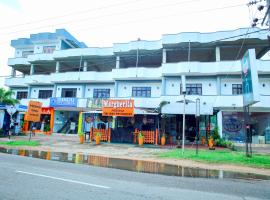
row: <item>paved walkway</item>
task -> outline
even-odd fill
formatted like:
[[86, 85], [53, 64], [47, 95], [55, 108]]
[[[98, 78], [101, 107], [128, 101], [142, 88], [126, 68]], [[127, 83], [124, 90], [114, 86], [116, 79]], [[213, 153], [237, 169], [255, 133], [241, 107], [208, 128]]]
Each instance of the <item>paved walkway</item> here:
[[[157, 153], [166, 152], [177, 147], [173, 146], [166, 146], [144, 145], [144, 147], [139, 147], [138, 145], [132, 144], [102, 143], [101, 145], [97, 145], [93, 142], [86, 142], [80, 145], [78, 136], [76, 135], [54, 134], [50, 136], [41, 134], [37, 134], [31, 140], [39, 141], [41, 145], [36, 147], [9, 147], [12, 148], [34, 150], [47, 151], [58, 152], [75, 153], [79, 153], [83, 154], [105, 156], [107, 157], [150, 161], [158, 162], [175, 165], [179, 165], [189, 167], [197, 167], [209, 169], [225, 170], [242, 172], [262, 174], [270, 176], [270, 169], [260, 169], [248, 167], [225, 164], [213, 164], [198, 162], [189, 160], [185, 160], [168, 158], [161, 158], [156, 156]], [[17, 136], [11, 138], [14, 140], [28, 140], [29, 136]], [[266, 147], [262, 148], [261, 152], [270, 153], [270, 149], [267, 145]], [[188, 145], [185, 147], [195, 149], [195, 145]], [[0, 141], [7, 141], [9, 138], [0, 138]], [[207, 148], [202, 146], [201, 146], [201, 148]], [[8, 148], [4, 146], [2, 147]]]

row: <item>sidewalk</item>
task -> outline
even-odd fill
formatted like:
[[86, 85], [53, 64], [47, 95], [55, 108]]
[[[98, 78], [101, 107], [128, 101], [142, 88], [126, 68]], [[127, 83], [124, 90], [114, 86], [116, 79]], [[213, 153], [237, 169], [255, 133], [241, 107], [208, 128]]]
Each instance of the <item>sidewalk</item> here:
[[[50, 136], [41, 134], [37, 134], [31, 139], [40, 142], [41, 145], [36, 147], [22, 147], [9, 147], [2, 145], [0, 147], [9, 148], [23, 149], [43, 151], [61, 152], [70, 153], [77, 153], [91, 155], [106, 156], [104, 157], [118, 158], [136, 160], [151, 161], [175, 165], [179, 165], [187, 167], [201, 168], [222, 170], [261, 174], [270, 176], [270, 169], [261, 169], [249, 167], [235, 165], [223, 164], [212, 164], [188, 160], [167, 158], [161, 158], [156, 156], [157, 152], [158, 153], [166, 152], [176, 148], [173, 146], [166, 146], [144, 145], [144, 147], [139, 147], [138, 145], [132, 144], [103, 143], [100, 145], [95, 145], [95, 143], [86, 141], [84, 144], [79, 144], [79, 139], [77, 135], [54, 134]], [[28, 140], [29, 136], [13, 136], [11, 140]], [[262, 152], [270, 153], [270, 148], [266, 147]], [[0, 138], [0, 141], [8, 141], [8, 138]], [[191, 146], [187, 144], [187, 148], [191, 148]], [[195, 145], [192, 146], [195, 152]], [[180, 154], [180, 148], [179, 151]]]

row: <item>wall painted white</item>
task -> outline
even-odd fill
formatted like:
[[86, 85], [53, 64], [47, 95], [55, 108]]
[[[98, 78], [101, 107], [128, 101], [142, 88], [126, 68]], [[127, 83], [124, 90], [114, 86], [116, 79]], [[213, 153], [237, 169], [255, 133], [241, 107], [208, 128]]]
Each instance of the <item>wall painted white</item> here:
[[14, 92], [12, 96], [12, 98], [16, 98], [18, 90], [19, 91], [26, 91], [27, 93], [28, 89], [29, 88], [21, 88], [19, 89], [15, 88], [17, 89], [12, 89], [13, 93]]
[[37, 54], [43, 53], [43, 47], [46, 46], [55, 46], [55, 50], [60, 50], [61, 46], [61, 41], [50, 41], [52, 42], [40, 43], [35, 45], [34, 48], [34, 53]]
[[83, 93], [84, 95], [84, 87], [86, 86], [82, 85], [77, 85], [71, 84], [73, 85], [69, 84], [70, 85], [66, 84], [68, 85], [57, 85], [56, 97], [61, 97], [62, 89], [65, 88], [77, 88], [77, 96], [75, 97], [80, 98], [84, 98]]
[[259, 78], [259, 94], [266, 95], [270, 95], [270, 78]]
[[114, 97], [114, 84], [88, 84], [87, 86], [86, 84], [85, 95], [84, 97], [87, 98], [91, 98], [93, 97], [93, 93], [94, 89], [110, 89], [110, 97]]
[[[205, 78], [200, 79], [198, 78], [186, 77], [186, 84], [196, 84], [194, 83], [202, 84], [202, 94], [205, 95], [215, 95], [217, 94], [216, 89], [217, 91], [216, 84], [216, 79], [215, 77]], [[180, 95], [180, 91], [181, 79], [180, 77], [166, 77], [165, 82], [165, 95]]]
[[161, 81], [159, 82], [147, 82], [149, 81], [141, 82], [125, 82], [119, 81], [118, 86], [118, 97], [131, 97], [132, 95], [132, 87], [151, 87], [151, 97], [160, 97], [161, 93]]
[[202, 78], [201, 79], [197, 78], [187, 77], [186, 80], [186, 84], [202, 84], [202, 95], [217, 95], [217, 90], [216, 85], [217, 87], [216, 77]]
[[239, 79], [235, 78], [221, 78], [221, 95], [232, 95], [232, 84], [242, 84], [240, 77]]
[[180, 95], [180, 90], [181, 78], [179, 77], [166, 77], [165, 80], [165, 95]]
[[36, 99], [34, 98], [38, 98], [39, 92], [39, 90], [52, 90], [55, 88], [53, 87], [32, 87], [31, 90], [31, 98]]

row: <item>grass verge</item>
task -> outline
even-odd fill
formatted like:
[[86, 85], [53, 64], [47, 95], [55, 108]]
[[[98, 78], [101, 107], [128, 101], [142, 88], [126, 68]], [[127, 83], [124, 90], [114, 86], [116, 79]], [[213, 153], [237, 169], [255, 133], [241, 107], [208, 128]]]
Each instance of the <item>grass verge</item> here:
[[245, 156], [245, 152], [240, 152], [228, 150], [199, 150], [199, 154], [197, 156], [195, 150], [186, 149], [184, 153], [184, 155], [182, 155], [181, 149], [175, 149], [177, 150], [172, 150], [168, 152], [158, 154], [159, 157], [166, 158], [185, 159], [189, 160], [200, 161], [208, 163], [234, 164], [252, 167], [265, 168], [270, 169], [270, 155], [264, 154], [253, 154], [251, 158]]
[[0, 145], [15, 146], [39, 146], [40, 144], [39, 142], [35, 141], [23, 141], [19, 140], [17, 141], [0, 141]]

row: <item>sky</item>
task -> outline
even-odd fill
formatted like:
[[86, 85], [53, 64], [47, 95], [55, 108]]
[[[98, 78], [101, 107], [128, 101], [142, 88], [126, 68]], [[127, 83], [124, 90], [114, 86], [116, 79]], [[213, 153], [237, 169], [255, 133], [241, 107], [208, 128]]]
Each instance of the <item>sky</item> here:
[[84, 42], [90, 47], [105, 47], [110, 46], [114, 43], [129, 42], [139, 38], [143, 40], [157, 40], [161, 38], [162, 34], [172, 34], [182, 32], [210, 32], [237, 29], [243, 27], [249, 27], [253, 17], [260, 17], [261, 14], [252, 7], [247, 6], [248, 0], [168, 0], [164, 1], [158, 0], [78, 0], [74, 1], [60, 0], [0, 0], [0, 68], [0, 87], [4, 87], [4, 80], [3, 76], [10, 76], [11, 68], [7, 66], [8, 58], [14, 57], [15, 50], [10, 46], [10, 40], [20, 38], [29, 38], [30, 34], [42, 32], [55, 32], [55, 29], [64, 28], [80, 41]]

